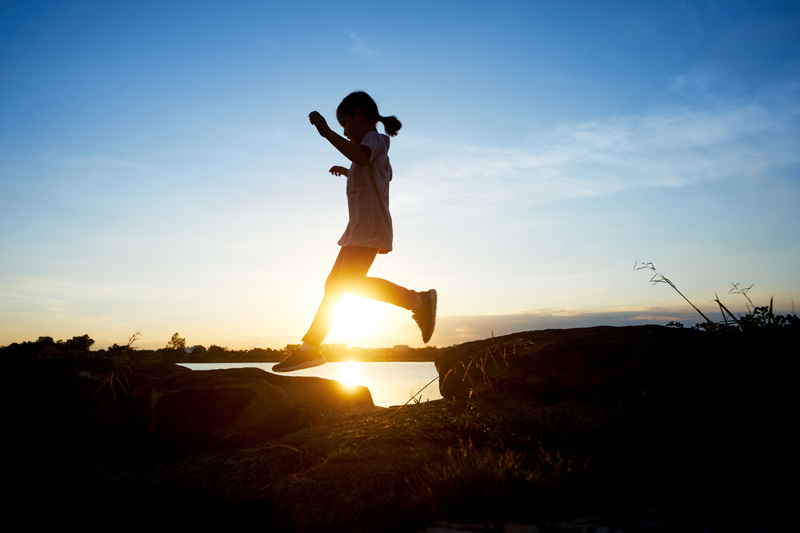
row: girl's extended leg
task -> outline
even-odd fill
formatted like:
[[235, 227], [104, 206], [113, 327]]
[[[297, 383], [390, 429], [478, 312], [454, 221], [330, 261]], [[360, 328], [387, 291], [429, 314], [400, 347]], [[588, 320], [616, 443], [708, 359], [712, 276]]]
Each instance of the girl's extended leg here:
[[324, 340], [333, 324], [336, 310], [343, 297], [345, 292], [392, 304], [410, 310], [415, 307], [417, 300], [417, 293], [383, 279], [365, 277], [377, 254], [377, 249], [352, 246], [346, 246], [341, 248], [331, 272], [326, 281], [323, 299], [308, 331], [302, 340], [310, 345], [319, 347]]

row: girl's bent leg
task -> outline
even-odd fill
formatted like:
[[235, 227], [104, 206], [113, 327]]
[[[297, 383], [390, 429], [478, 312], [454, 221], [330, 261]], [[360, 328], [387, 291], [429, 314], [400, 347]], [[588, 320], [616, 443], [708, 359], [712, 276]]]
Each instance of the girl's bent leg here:
[[377, 249], [352, 246], [347, 246], [340, 271], [340, 279], [346, 293], [356, 295], [391, 304], [411, 310], [416, 305], [417, 293], [381, 278], [365, 277], [377, 254]]
[[333, 267], [326, 281], [324, 295], [316, 314], [308, 331], [302, 340], [311, 345], [319, 347], [326, 337], [334, 322], [336, 310], [344, 295], [348, 281], [365, 277], [378, 251], [366, 248], [346, 246], [341, 248]]
[[417, 292], [407, 289], [384, 279], [367, 277], [363, 279], [360, 283], [355, 285], [345, 292], [359, 296], [366, 297], [371, 299], [388, 303], [410, 310], [415, 307], [417, 300]]
[[308, 331], [302, 340], [311, 345], [319, 347], [327, 335], [334, 322], [335, 312], [345, 292], [396, 305], [410, 310], [416, 305], [417, 293], [413, 291], [379, 278], [367, 278], [366, 276], [377, 254], [377, 249], [352, 246], [345, 246], [340, 250], [335, 263], [326, 281], [323, 299]]

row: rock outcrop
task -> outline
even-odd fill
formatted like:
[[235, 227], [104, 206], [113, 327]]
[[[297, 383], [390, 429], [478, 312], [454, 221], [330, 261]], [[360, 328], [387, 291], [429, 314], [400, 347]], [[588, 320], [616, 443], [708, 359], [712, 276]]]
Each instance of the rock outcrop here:
[[239, 368], [182, 373], [169, 379], [134, 389], [130, 394], [147, 406], [147, 426], [149, 438], [173, 446], [182, 447], [216, 443], [233, 439], [242, 444], [279, 436], [302, 428], [324, 411], [374, 405], [369, 390], [362, 386], [346, 386], [337, 381], [319, 378], [275, 375], [257, 368]]
[[557, 330], [532, 331], [458, 345], [445, 350], [436, 358], [436, 366], [440, 376], [440, 392], [444, 398], [463, 398], [496, 390], [524, 390], [546, 403], [554, 402], [568, 393], [591, 387], [617, 384], [633, 378], [644, 378], [698, 350], [704, 342], [703, 334], [698, 331], [649, 325], [645, 326], [612, 327], [606, 326]]
[[257, 368], [195, 371], [170, 363], [150, 363], [118, 364], [105, 360], [76, 360], [33, 361], [19, 364], [11, 372], [18, 376], [28, 376], [27, 380], [19, 380], [12, 389], [12, 397], [24, 404], [10, 419], [11, 424], [25, 429], [27, 447], [39, 454], [52, 453], [53, 442], [67, 455], [73, 452], [89, 453], [93, 450], [132, 449], [149, 448], [179, 450], [222, 443], [234, 439], [241, 444], [276, 437], [302, 428], [328, 411], [357, 407], [374, 407], [369, 389], [361, 386], [345, 386], [336, 381], [319, 378], [276, 375]]

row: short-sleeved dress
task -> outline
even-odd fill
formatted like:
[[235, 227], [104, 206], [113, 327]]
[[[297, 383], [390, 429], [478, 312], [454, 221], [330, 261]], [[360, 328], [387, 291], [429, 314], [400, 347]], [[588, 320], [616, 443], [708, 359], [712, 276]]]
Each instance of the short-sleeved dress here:
[[365, 134], [360, 144], [371, 149], [369, 166], [359, 166], [352, 162], [347, 179], [347, 194], [349, 214], [348, 225], [338, 244], [343, 247], [348, 245], [375, 248], [381, 253], [387, 253], [392, 250], [393, 234], [391, 216], [389, 210], [389, 183], [392, 178], [392, 170], [388, 156], [390, 137], [371, 131]]

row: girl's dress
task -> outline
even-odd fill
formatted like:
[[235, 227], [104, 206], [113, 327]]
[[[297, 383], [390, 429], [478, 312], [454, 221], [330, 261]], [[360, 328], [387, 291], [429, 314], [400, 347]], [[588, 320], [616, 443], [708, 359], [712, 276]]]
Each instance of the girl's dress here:
[[352, 163], [347, 177], [347, 193], [349, 216], [348, 226], [338, 243], [341, 246], [358, 246], [378, 249], [378, 253], [387, 253], [392, 250], [393, 233], [391, 216], [389, 210], [389, 185], [392, 178], [392, 170], [388, 156], [390, 137], [371, 131], [364, 135], [361, 144], [371, 150], [369, 165], [363, 166]]

